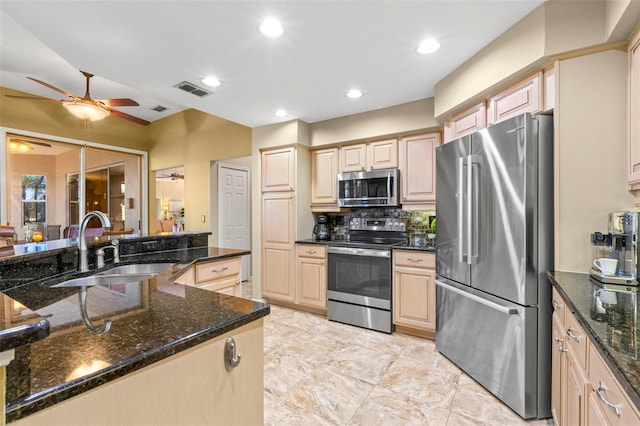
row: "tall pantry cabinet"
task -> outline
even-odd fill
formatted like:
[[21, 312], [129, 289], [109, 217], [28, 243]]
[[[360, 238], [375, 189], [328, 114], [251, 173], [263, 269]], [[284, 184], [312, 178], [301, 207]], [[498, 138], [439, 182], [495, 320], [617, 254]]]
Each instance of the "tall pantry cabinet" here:
[[262, 273], [261, 278], [262, 296], [284, 302], [295, 302], [296, 262], [295, 242], [297, 238], [307, 238], [311, 233], [313, 218], [309, 209], [309, 151], [303, 146], [289, 146], [282, 148], [263, 150], [261, 154], [261, 185], [262, 195], [261, 199], [262, 231], [261, 235], [262, 249]]

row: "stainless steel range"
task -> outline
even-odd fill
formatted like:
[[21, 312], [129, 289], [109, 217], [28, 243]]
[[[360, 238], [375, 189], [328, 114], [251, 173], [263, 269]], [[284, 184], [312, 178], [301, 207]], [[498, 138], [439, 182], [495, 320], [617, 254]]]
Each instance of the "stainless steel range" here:
[[329, 320], [341, 322], [388, 333], [393, 332], [392, 317], [392, 267], [391, 246], [406, 243], [406, 225], [404, 219], [396, 218], [352, 218], [349, 223], [349, 241], [338, 241], [328, 242], [328, 271], [327, 316]]

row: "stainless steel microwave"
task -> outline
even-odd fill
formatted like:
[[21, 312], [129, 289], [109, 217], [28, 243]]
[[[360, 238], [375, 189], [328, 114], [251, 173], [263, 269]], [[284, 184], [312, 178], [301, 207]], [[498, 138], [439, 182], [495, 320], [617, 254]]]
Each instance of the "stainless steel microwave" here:
[[399, 169], [382, 169], [380, 170], [343, 173], [337, 174], [338, 207], [370, 207], [399, 206], [400, 174]]

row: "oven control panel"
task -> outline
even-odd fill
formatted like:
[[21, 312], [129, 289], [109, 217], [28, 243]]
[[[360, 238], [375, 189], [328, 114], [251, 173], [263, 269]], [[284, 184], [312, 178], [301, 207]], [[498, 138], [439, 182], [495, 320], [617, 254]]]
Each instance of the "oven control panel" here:
[[402, 218], [392, 218], [384, 217], [380, 218], [364, 217], [352, 217], [349, 222], [349, 229], [353, 231], [354, 230], [381, 231], [399, 231], [404, 232], [406, 229], [406, 221]]

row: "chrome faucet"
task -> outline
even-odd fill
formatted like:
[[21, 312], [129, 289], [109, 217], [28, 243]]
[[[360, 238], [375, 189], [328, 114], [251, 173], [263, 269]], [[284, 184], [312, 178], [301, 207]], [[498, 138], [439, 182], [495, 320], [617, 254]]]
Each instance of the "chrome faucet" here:
[[89, 270], [88, 263], [88, 250], [86, 241], [85, 236], [87, 225], [91, 217], [96, 217], [100, 220], [103, 227], [107, 228], [111, 227], [110, 221], [106, 215], [100, 211], [93, 211], [86, 213], [81, 222], [79, 232], [79, 238], [78, 242], [79, 252], [79, 259], [78, 270], [81, 272], [85, 272]]
[[111, 241], [111, 245], [102, 247], [96, 251], [97, 264], [97, 268], [101, 268], [105, 266], [104, 255], [105, 257], [105, 250], [110, 249], [114, 249], [113, 258], [113, 263], [120, 263], [119, 256], [119, 242], [118, 238]]

